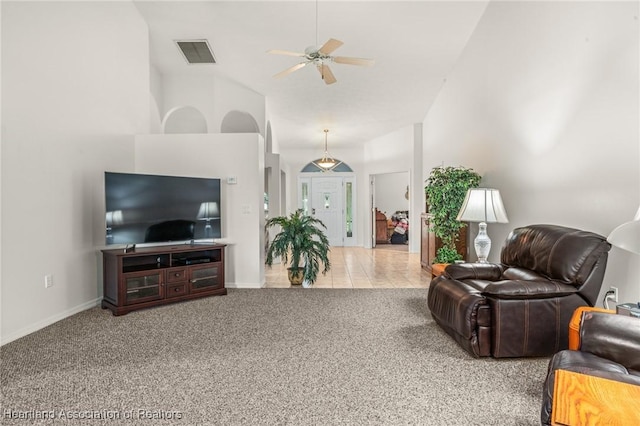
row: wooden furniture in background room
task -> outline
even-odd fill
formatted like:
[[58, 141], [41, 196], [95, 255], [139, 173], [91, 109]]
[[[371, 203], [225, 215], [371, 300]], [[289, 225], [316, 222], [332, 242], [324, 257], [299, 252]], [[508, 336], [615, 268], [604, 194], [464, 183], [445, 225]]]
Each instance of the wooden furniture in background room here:
[[[421, 213], [421, 224], [420, 228], [421, 236], [421, 265], [425, 270], [433, 275], [435, 275], [432, 267], [437, 251], [442, 245], [440, 238], [436, 237], [432, 230], [432, 225], [430, 222], [430, 215], [427, 213]], [[468, 261], [467, 232], [468, 226], [460, 229], [460, 237], [456, 245], [456, 247], [459, 253], [463, 254], [463, 260]]]
[[375, 211], [375, 215], [376, 221], [375, 225], [376, 235], [376, 244], [385, 244], [389, 243], [388, 231], [387, 218], [385, 214], [381, 212], [376, 208]]

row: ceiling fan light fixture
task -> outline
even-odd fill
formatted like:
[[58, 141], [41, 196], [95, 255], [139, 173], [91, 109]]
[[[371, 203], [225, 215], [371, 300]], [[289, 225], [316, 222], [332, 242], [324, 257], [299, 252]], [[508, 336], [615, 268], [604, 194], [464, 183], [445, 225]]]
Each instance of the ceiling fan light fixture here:
[[334, 51], [344, 44], [342, 41], [331, 38], [325, 42], [322, 46], [318, 47], [318, 1], [316, 0], [316, 45], [307, 47], [303, 53], [274, 49], [266, 51], [268, 53], [305, 58], [305, 62], [293, 66], [281, 72], [274, 75], [275, 78], [283, 77], [303, 67], [308, 64], [315, 64], [320, 72], [321, 77], [325, 84], [330, 85], [337, 81], [327, 63], [333, 63], [364, 66], [370, 66], [374, 64], [373, 59], [331, 56]]

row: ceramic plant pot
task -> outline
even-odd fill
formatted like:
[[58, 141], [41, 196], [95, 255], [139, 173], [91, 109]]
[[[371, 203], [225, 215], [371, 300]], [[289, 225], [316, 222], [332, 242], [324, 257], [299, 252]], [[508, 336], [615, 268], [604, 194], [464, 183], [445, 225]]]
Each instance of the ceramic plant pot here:
[[303, 281], [303, 271], [304, 270], [300, 269], [296, 272], [292, 272], [291, 268], [288, 268], [288, 278], [291, 284], [294, 285], [301, 285]]

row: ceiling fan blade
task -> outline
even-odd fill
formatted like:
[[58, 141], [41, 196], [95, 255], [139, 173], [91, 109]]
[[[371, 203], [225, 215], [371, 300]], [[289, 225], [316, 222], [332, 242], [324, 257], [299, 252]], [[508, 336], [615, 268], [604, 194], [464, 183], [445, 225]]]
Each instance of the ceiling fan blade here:
[[272, 50], [267, 51], [267, 53], [274, 54], [283, 55], [300, 57], [304, 57], [305, 55], [302, 53], [295, 52], [283, 50], [272, 49]]
[[343, 45], [343, 42], [339, 40], [334, 39], [330, 39], [317, 51], [323, 55], [327, 55], [331, 53], [338, 48]]
[[347, 57], [336, 56], [338, 57], [333, 57], [333, 61], [336, 63], [353, 65], [366, 66], [371, 66], [376, 62], [372, 59], [348, 57]]
[[297, 64], [273, 76], [275, 78], [280, 78], [285, 76], [307, 65], [308, 62], [304, 62]]
[[317, 66], [322, 78], [327, 85], [335, 83], [337, 81], [334, 75], [328, 66], [324, 64], [322, 64]]

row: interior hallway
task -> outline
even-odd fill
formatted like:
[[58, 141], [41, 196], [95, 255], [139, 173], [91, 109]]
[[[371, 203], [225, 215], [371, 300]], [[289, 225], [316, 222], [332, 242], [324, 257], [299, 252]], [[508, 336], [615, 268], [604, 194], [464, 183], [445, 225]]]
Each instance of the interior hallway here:
[[[408, 251], [388, 250], [382, 247], [367, 249], [360, 247], [331, 247], [330, 255], [331, 265], [331, 270], [325, 275], [320, 274], [314, 286], [316, 288], [427, 288], [431, 279], [431, 275], [420, 267], [420, 253], [409, 253]], [[283, 288], [292, 287], [288, 281], [286, 265], [279, 264], [270, 268], [266, 266], [265, 277], [265, 288]]]

